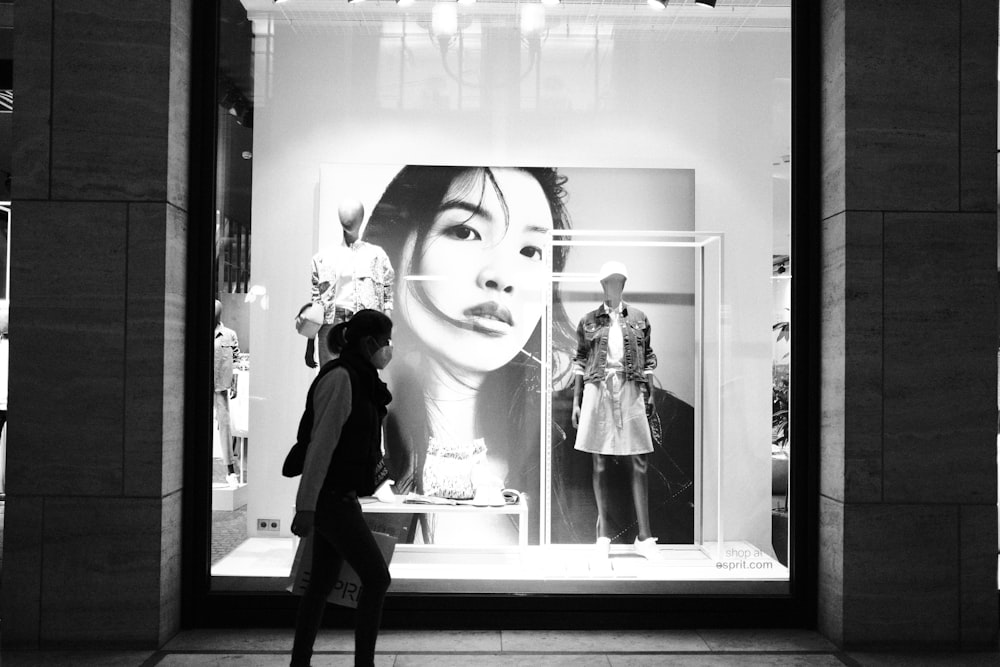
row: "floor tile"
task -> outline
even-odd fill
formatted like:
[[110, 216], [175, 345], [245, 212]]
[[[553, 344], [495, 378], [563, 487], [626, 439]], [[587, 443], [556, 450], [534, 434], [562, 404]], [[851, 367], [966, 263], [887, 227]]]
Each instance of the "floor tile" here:
[[[182, 632], [165, 646], [165, 651], [260, 652], [291, 650], [294, 631], [290, 629], [203, 629]], [[377, 650], [385, 653], [422, 651], [448, 653], [461, 651], [470, 652], [497, 652], [501, 650], [499, 631], [423, 631], [382, 629], [379, 634]], [[313, 648], [318, 652], [351, 652], [354, 647], [354, 635], [351, 629], [324, 629], [320, 630]]]
[[712, 629], [710, 630], [699, 630], [698, 633], [712, 651], [835, 651], [836, 647], [819, 633], [808, 630], [786, 629]]
[[4, 651], [0, 659], [0, 663], [5, 667], [53, 667], [61, 665], [71, 665], [75, 667], [138, 667], [153, 655], [152, 651]]
[[275, 629], [271, 628], [249, 629], [199, 629], [182, 631], [164, 646], [164, 651], [225, 651], [240, 652], [267, 651], [291, 649], [294, 632], [291, 628]]
[[[156, 663], [156, 667], [287, 667], [290, 657], [288, 653], [254, 654], [212, 654], [201, 653], [197, 654], [168, 654], [160, 662]], [[355, 664], [351, 654], [314, 654], [312, 660], [313, 667], [351, 667]], [[375, 667], [393, 667], [397, 656], [389, 654], [376, 654]]]
[[639, 652], [708, 651], [709, 647], [695, 631], [680, 630], [624, 631], [530, 631], [506, 630], [502, 633], [502, 647], [504, 651], [533, 651], [611, 653]]
[[951, 667], [994, 667], [1000, 663], [1000, 653], [995, 652], [939, 653], [918, 652], [910, 653], [858, 653], [848, 652], [848, 656], [864, 667]]
[[[329, 629], [325, 628], [320, 630], [314, 642], [314, 651], [319, 652], [343, 652], [348, 653], [353, 651], [354, 647], [354, 633], [353, 629], [340, 628], [338, 629]], [[382, 633], [380, 633], [379, 639], [376, 650], [378, 651], [383, 650], [382, 643]], [[288, 650], [292, 647], [293, 631], [291, 630], [287, 644]]]
[[[377, 650], [389, 652], [426, 652], [443, 653], [466, 652], [498, 652], [502, 651], [500, 631], [418, 631], [383, 629], [378, 635]], [[349, 647], [353, 648], [353, 637]]]
[[433, 654], [404, 654], [396, 656], [394, 667], [468, 667], [473, 664], [477, 667], [610, 667], [606, 656], [599, 654], [581, 655], [531, 654], [453, 654], [449, 655]]
[[[157, 667], [207, 667], [211, 666], [242, 667], [286, 667], [290, 659], [288, 654], [217, 654], [197, 653], [195, 654], [169, 654], [165, 656], [157, 663]], [[349, 660], [351, 656], [336, 656]], [[343, 662], [344, 666], [349, 662]]]
[[835, 656], [827, 654], [735, 654], [677, 655], [608, 655], [610, 667], [659, 667], [668, 664], [672, 667], [836, 667], [842, 667], [843, 663]]

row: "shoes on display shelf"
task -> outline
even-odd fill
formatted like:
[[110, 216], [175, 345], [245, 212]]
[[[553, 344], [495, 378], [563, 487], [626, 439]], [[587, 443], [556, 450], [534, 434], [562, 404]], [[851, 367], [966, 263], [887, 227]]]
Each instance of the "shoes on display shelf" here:
[[662, 557], [655, 537], [651, 537], [641, 541], [637, 536], [634, 544], [635, 550], [637, 554], [651, 561], [660, 561]]
[[477, 488], [474, 499], [471, 502], [472, 505], [478, 507], [501, 507], [505, 506], [506, 502], [504, 495], [500, 487], [489, 487], [487, 488]]
[[594, 557], [599, 560], [606, 560], [609, 558], [610, 546], [611, 542], [610, 538], [604, 537], [598, 537], [594, 549]]
[[606, 576], [613, 572], [612, 562], [609, 556], [611, 539], [606, 537], [599, 537], [596, 542], [592, 550], [589, 560], [588, 566], [591, 573], [600, 576]]

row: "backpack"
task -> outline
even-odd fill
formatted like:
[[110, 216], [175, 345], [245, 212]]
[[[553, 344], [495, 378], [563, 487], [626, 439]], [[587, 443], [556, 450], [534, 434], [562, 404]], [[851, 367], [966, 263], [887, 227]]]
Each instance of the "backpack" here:
[[[320, 379], [335, 368], [345, 366], [337, 360], [333, 360], [322, 367], [310, 386], [307, 394], [306, 405], [298, 428], [296, 441], [290, 449], [282, 465], [282, 475], [290, 478], [302, 475], [306, 454], [310, 440], [314, 416], [313, 401], [316, 386]], [[347, 368], [349, 375], [353, 376], [353, 371]]]

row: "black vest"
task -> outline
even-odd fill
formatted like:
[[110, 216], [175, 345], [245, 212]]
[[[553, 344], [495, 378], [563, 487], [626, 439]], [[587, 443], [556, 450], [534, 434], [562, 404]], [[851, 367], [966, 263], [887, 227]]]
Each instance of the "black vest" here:
[[316, 385], [328, 373], [336, 368], [343, 368], [347, 370], [351, 385], [352, 404], [350, 413], [343, 427], [322, 488], [322, 493], [342, 493], [353, 490], [360, 496], [374, 494], [375, 469], [382, 457], [380, 446], [381, 426], [391, 395], [374, 368], [369, 362], [350, 352], [346, 352], [338, 358], [329, 362], [322, 367], [308, 393], [306, 406], [298, 429], [297, 442], [304, 443], [310, 440], [314, 417], [313, 399]]

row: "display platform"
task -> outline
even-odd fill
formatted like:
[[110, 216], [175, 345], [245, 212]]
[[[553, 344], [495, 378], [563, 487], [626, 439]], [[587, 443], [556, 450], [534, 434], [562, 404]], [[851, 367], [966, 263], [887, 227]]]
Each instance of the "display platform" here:
[[[591, 594], [677, 594], [690, 592], [777, 594], [788, 592], [788, 570], [776, 560], [746, 542], [728, 542], [705, 546], [662, 546], [660, 562], [649, 561], [637, 555], [629, 545], [613, 545], [608, 561], [595, 564], [592, 545], [554, 545], [526, 547], [459, 548], [428, 545], [397, 545], [390, 569], [393, 581], [390, 593], [502, 594], [529, 591], [542, 594], [586, 593]], [[212, 588], [217, 591], [239, 591], [284, 590], [295, 551], [296, 538], [250, 538], [212, 567]]]
[[380, 514], [404, 514], [408, 515], [431, 514], [483, 516], [494, 515], [512, 515], [517, 518], [519, 547], [523, 549], [528, 546], [528, 512], [527, 501], [523, 497], [518, 503], [495, 506], [476, 505], [473, 501], [441, 501], [429, 504], [408, 502], [405, 496], [396, 495], [388, 502], [372, 498], [361, 504], [363, 513]]
[[212, 488], [212, 511], [233, 511], [241, 507], [246, 506], [248, 499], [248, 485], [245, 483], [240, 483], [234, 488], [225, 482], [214, 482]]

